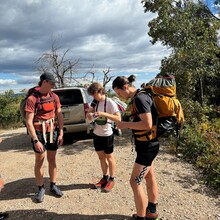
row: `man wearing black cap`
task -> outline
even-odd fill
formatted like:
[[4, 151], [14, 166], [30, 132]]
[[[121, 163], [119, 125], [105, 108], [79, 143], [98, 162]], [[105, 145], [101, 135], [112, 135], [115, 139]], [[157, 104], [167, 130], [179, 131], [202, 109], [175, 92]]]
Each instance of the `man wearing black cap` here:
[[[29, 96], [26, 102], [25, 110], [26, 112], [26, 123], [28, 132], [31, 137], [33, 145], [33, 149], [35, 153], [35, 165], [34, 170], [37, 183], [38, 187], [38, 191], [35, 196], [35, 202], [43, 202], [45, 191], [43, 180], [43, 163], [46, 156], [48, 161], [49, 166], [50, 186], [50, 192], [54, 194], [55, 196], [60, 197], [64, 194], [62, 192], [56, 185], [56, 180], [57, 176], [56, 167], [56, 155], [58, 147], [63, 144], [63, 119], [59, 97], [50, 90], [55, 86], [56, 81], [53, 75], [49, 73], [43, 73], [40, 77], [39, 87], [35, 88], [36, 92]], [[56, 125], [56, 121], [58, 125], [58, 129]]]
[[46, 80], [55, 84], [56, 82], [55, 78], [54, 78], [53, 74], [49, 73], [45, 72], [47, 73], [43, 73], [40, 77], [40, 82], [39, 83], [44, 81], [42, 80]]

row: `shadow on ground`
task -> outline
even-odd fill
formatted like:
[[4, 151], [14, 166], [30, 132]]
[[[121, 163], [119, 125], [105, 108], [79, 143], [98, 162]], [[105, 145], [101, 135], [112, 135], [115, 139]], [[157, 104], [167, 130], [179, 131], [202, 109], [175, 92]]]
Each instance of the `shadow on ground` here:
[[[82, 133], [78, 133], [65, 135], [64, 140], [64, 144], [60, 147], [63, 149], [62, 154], [72, 155], [73, 154], [81, 152], [85, 150], [89, 150], [94, 151], [93, 142], [92, 136], [87, 134], [84, 132]], [[115, 136], [114, 139], [115, 148], [119, 147], [121, 148], [126, 147], [131, 144], [131, 131], [129, 130], [125, 130], [122, 136]]]
[[[0, 196], [0, 200], [13, 200], [26, 198], [30, 197], [29, 198], [33, 199], [34, 195], [36, 192], [37, 191], [35, 178], [23, 178], [25, 179], [21, 179], [11, 182], [7, 183], [4, 188], [1, 192]], [[94, 189], [94, 185], [92, 184], [83, 183], [79, 184], [74, 184], [70, 183], [72, 184], [63, 185], [59, 185], [59, 187], [63, 192], [71, 190], [84, 189]], [[50, 182], [49, 178], [44, 178], [44, 182], [47, 196], [48, 195], [51, 195], [49, 191]]]
[[[20, 132], [19, 133], [16, 129], [14, 133], [12, 132], [8, 133], [4, 133], [0, 135], [3, 139], [4, 140], [0, 145], [0, 152], [6, 152], [10, 150], [12, 150], [20, 152], [31, 150], [32, 152], [32, 145], [30, 136], [26, 133], [26, 129], [24, 129]], [[64, 153], [69, 154], [78, 152], [93, 147], [92, 136], [84, 132], [79, 132], [81, 133], [68, 134], [64, 136], [64, 143], [63, 145], [64, 149]], [[125, 130], [122, 136], [115, 136], [115, 146], [126, 147], [131, 141], [131, 131], [127, 130]]]
[[131, 217], [123, 215], [114, 214], [110, 214], [90, 215], [74, 213], [72, 214], [60, 214], [52, 212], [49, 212], [45, 209], [36, 209], [34, 210], [21, 210], [9, 211], [9, 219], [20, 219], [31, 220], [35, 219], [40, 220], [52, 220], [50, 219], [57, 220], [110, 220], [114, 219], [119, 220], [126, 220], [131, 219]]
[[6, 151], [13, 150], [21, 152], [23, 151], [32, 150], [32, 145], [30, 137], [25, 133], [12, 133], [14, 134], [6, 135], [2, 135], [0, 136], [4, 139], [3, 141], [0, 145], [0, 151], [4, 152]]

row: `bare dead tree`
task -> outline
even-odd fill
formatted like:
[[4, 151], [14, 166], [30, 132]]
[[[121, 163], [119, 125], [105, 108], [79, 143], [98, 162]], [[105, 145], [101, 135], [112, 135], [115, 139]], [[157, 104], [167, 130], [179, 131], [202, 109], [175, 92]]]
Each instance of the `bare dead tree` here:
[[50, 72], [50, 73], [54, 74], [55, 77], [58, 83], [57, 82], [57, 87], [62, 87], [66, 86], [67, 82], [71, 82], [74, 78], [73, 74], [76, 73], [76, 69], [78, 65], [79, 61], [79, 59], [75, 60], [69, 59], [68, 60], [67, 55], [70, 50], [70, 49], [65, 50], [63, 54], [60, 54], [59, 51], [60, 48], [56, 46], [56, 40], [53, 40], [53, 41], [50, 52], [42, 54], [42, 56], [35, 62], [39, 65], [38, 69], [40, 73]]
[[104, 89], [105, 87], [111, 80], [114, 76], [110, 76], [109, 74], [110, 70], [110, 66], [107, 70], [103, 70], [104, 77], [103, 78], [103, 85]]
[[[35, 62], [39, 65], [38, 70], [41, 74], [47, 72], [52, 73], [55, 77], [57, 81], [57, 86], [58, 88], [62, 87], [73, 84], [71, 85], [87, 86], [83, 85], [82, 80], [84, 80], [87, 85], [91, 83], [95, 80], [96, 72], [95, 74], [94, 67], [94, 63], [93, 65], [89, 71], [83, 75], [81, 72], [81, 74], [77, 76], [77, 68], [79, 65], [79, 59], [76, 60], [70, 59], [67, 56], [70, 51], [70, 49], [66, 49], [63, 53], [59, 53], [60, 49], [57, 45], [56, 39], [52, 41], [51, 50], [48, 52], [42, 54], [42, 56]], [[107, 70], [103, 70], [103, 85], [104, 89], [105, 87], [111, 80], [114, 76], [110, 76], [109, 74], [110, 70], [110, 66]]]
[[91, 74], [90, 78], [92, 79], [90, 80], [92, 84], [93, 80], [94, 82], [95, 76], [95, 71], [93, 70], [94, 68], [94, 63], [93, 65], [89, 71], [85, 74], [85, 80], [89, 74], [90, 76]]
[[[103, 84], [102, 82], [104, 89], [105, 87], [111, 80], [114, 76], [110, 76], [109, 74], [111, 70], [110, 71], [110, 67], [107, 69], [102, 71], [104, 75], [103, 76]], [[85, 75], [85, 77], [88, 81], [88, 75], [90, 75], [90, 78], [89, 76], [91, 83], [94, 82], [95, 76], [97, 73], [93, 70], [94, 66], [93, 64], [93, 66]]]

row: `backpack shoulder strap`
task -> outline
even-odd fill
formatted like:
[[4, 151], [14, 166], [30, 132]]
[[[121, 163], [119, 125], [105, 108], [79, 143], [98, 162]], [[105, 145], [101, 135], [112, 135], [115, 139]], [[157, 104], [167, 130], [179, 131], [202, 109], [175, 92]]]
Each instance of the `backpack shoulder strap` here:
[[54, 98], [54, 102], [55, 100], [56, 102], [55, 93], [51, 91], [49, 94], [50, 94], [50, 96]]
[[[29, 98], [32, 94], [36, 99], [34, 110], [34, 115], [38, 114], [37, 113], [37, 106], [40, 101], [40, 96], [39, 87], [32, 87], [34, 88], [30, 88], [28, 91], [26, 96], [23, 100], [22, 108], [25, 108], [26, 102], [26, 101], [28, 98], [28, 96]], [[24, 115], [23, 117], [25, 117]]]
[[138, 95], [142, 93], [147, 94], [147, 93], [149, 89], [138, 89], [135, 94], [131, 100], [129, 104], [135, 104], [134, 101], [134, 100]]
[[134, 100], [138, 95], [142, 94], [146, 94], [150, 96], [152, 100], [153, 105], [152, 103], [153, 106], [154, 104], [154, 98], [152, 92], [150, 88], [144, 88], [142, 89], [138, 89], [136, 92], [136, 93], [131, 100], [129, 104], [131, 107], [133, 111], [133, 112], [132, 116], [137, 115], [137, 111], [138, 113], [137, 108]]
[[97, 104], [97, 102], [94, 98], [90, 105], [94, 110]]
[[99, 102], [97, 102], [95, 108], [96, 106], [95, 112], [96, 110], [96, 113], [98, 108]]
[[36, 103], [40, 101], [41, 93], [39, 91], [38, 87], [34, 87], [30, 89], [29, 89], [27, 94], [27, 98], [32, 95], [36, 98]]
[[38, 110], [38, 104], [39, 104], [41, 99], [41, 95], [40, 92], [34, 89], [31, 95], [33, 95], [36, 99], [35, 108], [34, 115], [36, 115]]
[[54, 101], [55, 105], [55, 109], [57, 109], [57, 102], [55, 97], [55, 93], [51, 91], [50, 94]]
[[[104, 112], [106, 112], [106, 106], [107, 96], [105, 99], [104, 108]], [[96, 110], [95, 111], [99, 110], [98, 109], [99, 102], [97, 102], [96, 106]]]

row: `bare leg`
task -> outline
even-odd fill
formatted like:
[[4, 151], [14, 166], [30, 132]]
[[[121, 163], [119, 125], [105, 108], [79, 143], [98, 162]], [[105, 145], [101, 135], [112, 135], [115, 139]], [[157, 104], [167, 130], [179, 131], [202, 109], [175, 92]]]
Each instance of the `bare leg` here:
[[147, 189], [148, 197], [148, 201], [155, 204], [156, 202], [157, 204], [158, 196], [158, 189], [156, 179], [154, 172], [154, 164], [153, 162], [149, 170], [149, 171], [145, 177]]
[[116, 162], [114, 157], [113, 154], [113, 153], [109, 154], [105, 154], [108, 162], [109, 164], [109, 171], [110, 177], [115, 177], [116, 166]]
[[55, 183], [57, 178], [57, 174], [56, 159], [56, 155], [57, 151], [47, 151], [47, 158], [49, 166], [49, 170], [50, 182], [51, 182]]
[[43, 184], [43, 174], [44, 176], [43, 164], [46, 152], [45, 154], [45, 152], [43, 153], [35, 153], [35, 164], [34, 168], [35, 176], [37, 183], [38, 186], [42, 186]]
[[134, 200], [137, 212], [137, 215], [140, 217], [145, 217], [146, 213], [146, 197], [144, 189], [142, 184], [141, 183], [142, 181], [145, 176], [149, 171], [149, 167], [148, 167], [135, 163], [133, 169], [130, 180], [130, 184], [132, 188], [134, 196]]
[[107, 175], [108, 173], [108, 164], [106, 160], [106, 156], [104, 152], [105, 151], [96, 151], [98, 155], [100, 162], [101, 167], [103, 174], [103, 175]]

